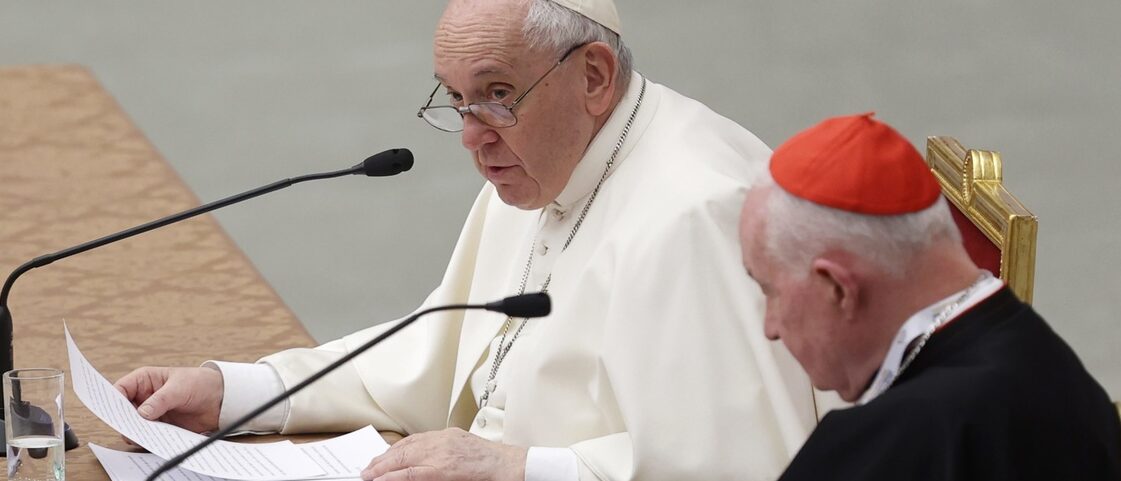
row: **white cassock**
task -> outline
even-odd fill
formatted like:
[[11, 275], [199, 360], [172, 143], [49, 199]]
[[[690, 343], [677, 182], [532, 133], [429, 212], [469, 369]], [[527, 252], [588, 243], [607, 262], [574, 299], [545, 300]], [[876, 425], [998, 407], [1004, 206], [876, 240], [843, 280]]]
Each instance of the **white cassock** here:
[[[741, 268], [737, 221], [746, 188], [767, 163], [771, 151], [751, 133], [700, 104], [656, 83], [647, 82], [644, 97], [614, 166], [569, 248], [562, 248], [590, 197], [638, 100], [643, 78], [636, 73], [624, 98], [589, 147], [564, 191], [551, 206], [528, 212], [503, 204], [490, 184], [484, 186], [469, 215], [440, 286], [423, 305], [487, 302], [517, 293], [528, 257], [533, 256], [527, 291], [535, 291], [551, 273], [552, 315], [529, 321], [497, 372], [496, 390], [482, 411], [477, 407], [489, 376], [505, 316], [483, 311], [451, 311], [429, 315], [292, 398], [281, 429], [284, 433], [349, 430], [366, 425], [407, 434], [458, 426], [490, 440], [535, 448], [560, 448], [574, 458], [580, 480], [774, 479], [780, 474], [816, 422], [810, 382], [782, 346], [763, 337], [763, 297]], [[387, 322], [315, 348], [287, 350], [260, 360], [276, 369], [284, 385], [289, 387], [393, 325]], [[227, 400], [244, 398], [245, 393], [228, 393]]]

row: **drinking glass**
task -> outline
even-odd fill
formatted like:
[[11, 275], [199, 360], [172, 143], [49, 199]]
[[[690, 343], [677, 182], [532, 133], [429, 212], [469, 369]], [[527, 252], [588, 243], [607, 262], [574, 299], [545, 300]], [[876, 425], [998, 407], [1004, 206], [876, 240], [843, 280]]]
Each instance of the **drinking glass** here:
[[46, 368], [14, 369], [3, 374], [3, 395], [5, 402], [5, 429], [7, 449], [7, 480], [30, 481], [63, 481], [65, 477], [65, 452], [63, 444], [64, 421], [63, 416], [64, 374], [61, 370]]

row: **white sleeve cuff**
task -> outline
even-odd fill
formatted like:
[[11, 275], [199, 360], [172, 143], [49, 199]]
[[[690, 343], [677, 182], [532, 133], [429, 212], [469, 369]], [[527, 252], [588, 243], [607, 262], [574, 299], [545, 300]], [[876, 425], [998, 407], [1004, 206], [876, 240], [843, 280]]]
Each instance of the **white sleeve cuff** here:
[[[202, 366], [220, 370], [223, 378], [223, 397], [219, 417], [219, 429], [226, 428], [233, 422], [285, 391], [284, 385], [275, 369], [266, 364], [237, 363], [220, 361], [207, 361]], [[286, 399], [255, 418], [230, 435], [251, 433], [256, 434], [276, 433], [280, 431], [288, 415], [289, 403]]]
[[575, 452], [568, 448], [530, 447], [528, 450], [525, 469], [525, 481], [578, 481], [579, 477], [578, 470], [578, 461]]

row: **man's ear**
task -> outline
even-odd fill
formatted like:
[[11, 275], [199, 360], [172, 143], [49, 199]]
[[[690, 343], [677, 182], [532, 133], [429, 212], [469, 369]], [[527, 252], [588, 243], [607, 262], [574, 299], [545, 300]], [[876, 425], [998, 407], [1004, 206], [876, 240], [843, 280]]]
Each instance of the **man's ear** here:
[[618, 60], [609, 45], [603, 42], [593, 42], [583, 48], [582, 52], [574, 53], [580, 57], [572, 60], [583, 60], [584, 72], [586, 89], [584, 93], [586, 100], [586, 108], [591, 116], [600, 116], [609, 111], [619, 82], [617, 70]]
[[836, 309], [843, 319], [853, 319], [858, 305], [859, 295], [861, 294], [859, 285], [853, 271], [844, 265], [828, 258], [818, 257], [812, 261], [811, 267], [813, 276], [832, 306]]

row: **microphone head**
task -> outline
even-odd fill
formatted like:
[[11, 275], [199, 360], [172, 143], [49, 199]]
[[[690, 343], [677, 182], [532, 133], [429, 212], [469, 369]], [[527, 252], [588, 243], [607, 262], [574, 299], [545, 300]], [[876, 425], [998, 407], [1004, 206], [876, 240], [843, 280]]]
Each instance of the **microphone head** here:
[[397, 148], [384, 151], [369, 157], [362, 162], [362, 169], [357, 172], [368, 176], [392, 176], [411, 169], [413, 162], [413, 155], [408, 149], [402, 148]]
[[551, 311], [551, 301], [549, 295], [543, 292], [538, 292], [508, 297], [502, 300], [487, 305], [488, 310], [501, 312], [512, 317], [531, 318], [547, 316]]

